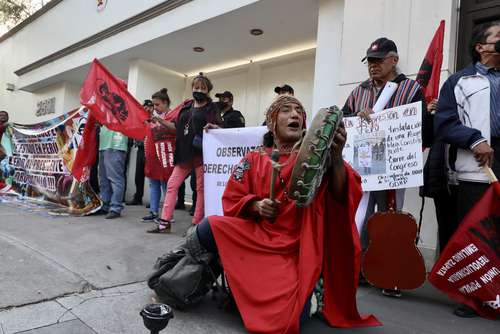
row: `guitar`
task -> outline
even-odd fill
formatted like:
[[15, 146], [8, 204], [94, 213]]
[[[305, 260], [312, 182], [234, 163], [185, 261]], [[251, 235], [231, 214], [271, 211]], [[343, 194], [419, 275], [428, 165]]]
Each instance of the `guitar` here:
[[395, 210], [395, 190], [389, 190], [387, 196], [388, 206], [389, 210], [386, 212], [377, 212], [369, 218], [367, 227], [368, 229], [369, 245], [363, 259], [362, 268], [363, 273], [367, 281], [378, 288], [399, 290], [403, 289], [408, 290], [419, 288], [425, 282], [426, 276], [426, 270], [424, 260], [415, 243], [417, 236], [417, 225], [413, 216], [409, 213]]

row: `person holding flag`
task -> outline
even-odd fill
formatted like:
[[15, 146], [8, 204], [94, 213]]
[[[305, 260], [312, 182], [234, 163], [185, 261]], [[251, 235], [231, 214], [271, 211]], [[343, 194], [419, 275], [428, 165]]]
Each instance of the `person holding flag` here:
[[[494, 174], [500, 177], [500, 21], [493, 21], [478, 25], [473, 31], [469, 48], [472, 64], [448, 78], [441, 89], [438, 104], [438, 111], [435, 116], [435, 134], [441, 140], [458, 148], [455, 165], [458, 181], [458, 222], [462, 221], [467, 214], [483, 195], [489, 187], [489, 178], [483, 171], [483, 166], [492, 167]], [[475, 311], [464, 305], [455, 308], [455, 315], [463, 317], [470, 317], [475, 316]]]
[[89, 111], [82, 138], [77, 151], [71, 171], [72, 175], [80, 182], [87, 180], [90, 175], [90, 171], [96, 160], [97, 144], [97, 133], [98, 125], [101, 125], [99, 149], [100, 159], [99, 177], [101, 184], [101, 195], [104, 203], [103, 211], [109, 210], [107, 217], [109, 219], [119, 217], [123, 208], [123, 194], [125, 187], [125, 165], [128, 137], [138, 140], [144, 140], [147, 133], [145, 122], [149, 118], [149, 114], [133, 96], [129, 93], [125, 82], [113, 76], [98, 60], [94, 59], [80, 92], [80, 101], [82, 105], [87, 107]]

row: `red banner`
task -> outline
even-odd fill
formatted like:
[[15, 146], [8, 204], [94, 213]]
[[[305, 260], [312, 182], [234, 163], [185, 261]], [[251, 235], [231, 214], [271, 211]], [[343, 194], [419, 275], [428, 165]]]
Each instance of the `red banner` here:
[[438, 98], [439, 89], [440, 75], [442, 64], [445, 21], [443, 19], [436, 31], [419, 70], [416, 80], [424, 89], [426, 99], [427, 103]]
[[434, 266], [429, 277], [430, 282], [453, 299], [472, 308], [479, 314], [487, 318], [493, 319], [500, 314], [500, 183], [494, 182], [481, 199], [466, 216]]
[[80, 141], [77, 152], [71, 171], [71, 173], [78, 181], [83, 182], [89, 179], [90, 173], [92, 167], [96, 161], [97, 147], [97, 126], [95, 118], [89, 113], [88, 118], [84, 128], [81, 143]]
[[148, 113], [142, 106], [128, 91], [123, 83], [112, 75], [97, 59], [94, 59], [88, 74], [82, 86], [80, 93], [80, 100], [81, 104], [89, 108], [91, 114], [100, 124], [104, 125], [111, 130], [117, 131], [131, 138], [142, 140], [147, 134], [147, 130], [145, 126], [145, 121], [150, 117]]

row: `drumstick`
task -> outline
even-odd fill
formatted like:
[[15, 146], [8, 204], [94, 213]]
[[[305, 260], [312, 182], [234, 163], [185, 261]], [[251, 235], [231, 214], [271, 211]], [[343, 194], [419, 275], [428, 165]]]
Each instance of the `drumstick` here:
[[498, 180], [494, 173], [490, 167], [486, 165], [484, 165], [483, 168], [483, 170], [486, 174], [490, 180], [490, 183], [497, 182]]
[[278, 174], [278, 167], [273, 166], [279, 161], [279, 151], [275, 148], [272, 153], [270, 159], [271, 157], [272, 173], [270, 187], [270, 199], [274, 201], [275, 197], [275, 184], [276, 178]]

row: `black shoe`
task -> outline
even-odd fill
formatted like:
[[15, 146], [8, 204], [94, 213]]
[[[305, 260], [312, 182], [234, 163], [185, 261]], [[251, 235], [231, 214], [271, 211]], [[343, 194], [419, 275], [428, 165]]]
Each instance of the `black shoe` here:
[[473, 318], [478, 316], [478, 315], [473, 309], [466, 305], [462, 304], [460, 304], [455, 308], [453, 313], [457, 316], [465, 318]]
[[400, 298], [402, 295], [401, 290], [397, 289], [382, 289], [382, 294], [385, 296], [397, 298]]
[[149, 209], [150, 208], [150, 204], [147, 204], [145, 207]]
[[114, 219], [119, 217], [122, 215], [119, 212], [111, 211], [106, 215], [105, 219]]
[[108, 214], [108, 211], [102, 210], [104, 209], [99, 209], [99, 210], [91, 214], [89, 214], [93, 216], [98, 215], [104, 215]]
[[192, 208], [189, 210], [189, 215], [192, 216], [194, 216], [195, 210], [196, 209]]
[[151, 222], [155, 221], [158, 217], [158, 215], [152, 212], [151, 211], [149, 215], [142, 218], [142, 222]]
[[175, 220], [173, 219], [169, 220], [165, 220], [161, 218], [157, 217], [153, 222], [159, 225], [171, 224], [175, 223]]
[[175, 208], [175, 210], [185, 210], [185, 208], [186, 208], [184, 203], [178, 203], [180, 202], [176, 203]]
[[142, 205], [142, 201], [141, 200], [133, 199], [133, 200], [126, 203], [128, 205]]

